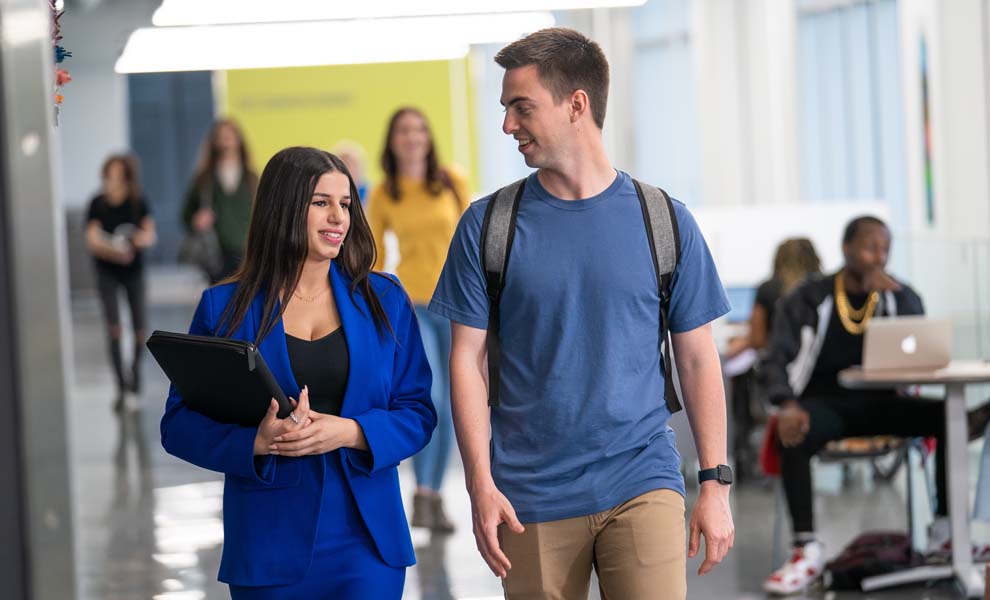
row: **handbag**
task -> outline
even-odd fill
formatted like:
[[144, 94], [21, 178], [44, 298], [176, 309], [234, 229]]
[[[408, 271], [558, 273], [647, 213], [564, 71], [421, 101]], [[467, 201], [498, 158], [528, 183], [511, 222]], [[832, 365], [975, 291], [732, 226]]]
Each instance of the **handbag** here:
[[[179, 246], [178, 257], [179, 262], [197, 266], [207, 274], [211, 281], [217, 280], [222, 272], [224, 263], [223, 257], [218, 236], [214, 227], [201, 231], [190, 231]], [[212, 208], [212, 203], [209, 195], [205, 188], [200, 190], [200, 208]]]

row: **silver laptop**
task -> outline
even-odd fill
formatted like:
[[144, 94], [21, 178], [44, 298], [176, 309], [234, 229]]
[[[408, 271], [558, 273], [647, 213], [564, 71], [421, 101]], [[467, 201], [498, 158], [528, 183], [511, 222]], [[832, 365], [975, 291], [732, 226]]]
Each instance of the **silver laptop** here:
[[951, 361], [952, 341], [952, 322], [945, 319], [935, 319], [923, 316], [879, 317], [870, 320], [864, 333], [863, 370], [908, 369], [931, 369], [945, 367]]

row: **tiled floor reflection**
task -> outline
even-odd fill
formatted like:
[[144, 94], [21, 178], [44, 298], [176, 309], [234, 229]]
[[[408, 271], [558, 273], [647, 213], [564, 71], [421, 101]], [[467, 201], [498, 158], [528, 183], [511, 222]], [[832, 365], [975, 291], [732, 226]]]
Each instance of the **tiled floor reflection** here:
[[[93, 299], [81, 298], [73, 302], [74, 385], [69, 407], [76, 523], [77, 567], [81, 600], [208, 600], [229, 598], [226, 587], [216, 581], [222, 543], [221, 499], [222, 477], [167, 456], [160, 447], [158, 428], [167, 383], [150, 357], [145, 360], [145, 391], [139, 408], [119, 420], [111, 411], [113, 387], [97, 305]], [[455, 454], [445, 486], [448, 514], [457, 521], [458, 529], [452, 536], [432, 536], [424, 530], [412, 531], [419, 564], [408, 571], [405, 598], [427, 600], [501, 598], [501, 586], [478, 555], [470, 528], [470, 508], [459, 462]], [[701, 579], [690, 573], [689, 599], [761, 599], [760, 584], [771, 567], [771, 534], [774, 516], [773, 489], [753, 484], [735, 490], [736, 548], [714, 573]], [[893, 486], [877, 486], [857, 475], [849, 487], [838, 486], [836, 470], [819, 469], [817, 507], [823, 538], [833, 554], [860, 530], [905, 527], [903, 481]], [[151, 329], [185, 330], [198, 294], [195, 283], [178, 273], [162, 272], [152, 282]], [[804, 598], [827, 599], [940, 599], [957, 597], [950, 585], [936, 584], [869, 594], [830, 594], [815, 589]], [[399, 474], [407, 502], [413, 488], [412, 469], [403, 465]], [[990, 537], [987, 526], [974, 524], [975, 537], [985, 540]], [[688, 563], [696, 570], [700, 559]]]

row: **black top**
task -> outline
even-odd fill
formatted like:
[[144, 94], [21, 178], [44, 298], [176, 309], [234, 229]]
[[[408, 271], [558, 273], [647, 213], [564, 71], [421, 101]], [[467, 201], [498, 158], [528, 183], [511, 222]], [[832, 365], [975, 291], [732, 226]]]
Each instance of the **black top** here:
[[[90, 204], [86, 224], [96, 220], [107, 237], [119, 237], [122, 243], [130, 243], [142, 220], [150, 214], [147, 204], [143, 198], [125, 201], [116, 206], [112, 206], [107, 200], [105, 196], [101, 194], [93, 198]], [[98, 266], [120, 274], [130, 274], [141, 271], [142, 265], [142, 259], [141, 252], [137, 251], [133, 261], [128, 265], [122, 265], [95, 258]]]
[[349, 367], [349, 350], [341, 327], [331, 333], [317, 340], [304, 340], [285, 334], [290, 364], [298, 386], [308, 385], [310, 405], [311, 409], [321, 413], [339, 416], [347, 384]]
[[[844, 327], [838, 315], [837, 303], [833, 302], [832, 312], [818, 359], [805, 393], [813, 395], [840, 393], [841, 388], [838, 382], [839, 371], [862, 363], [863, 347], [863, 334], [855, 335], [848, 332]], [[870, 294], [847, 294], [849, 302], [855, 309], [864, 306]]]
[[755, 303], [763, 307], [766, 311], [768, 332], [772, 329], [773, 318], [776, 304], [782, 294], [783, 288], [782, 283], [778, 280], [772, 278], [762, 283], [758, 288], [756, 292]]

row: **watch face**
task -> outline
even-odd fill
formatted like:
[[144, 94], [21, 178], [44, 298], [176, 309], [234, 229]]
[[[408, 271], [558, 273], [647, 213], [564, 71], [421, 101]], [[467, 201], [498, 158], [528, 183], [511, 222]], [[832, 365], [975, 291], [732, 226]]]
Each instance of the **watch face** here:
[[731, 484], [733, 481], [732, 471], [730, 467], [726, 465], [718, 465], [717, 470], [717, 477], [719, 482], [726, 485]]

